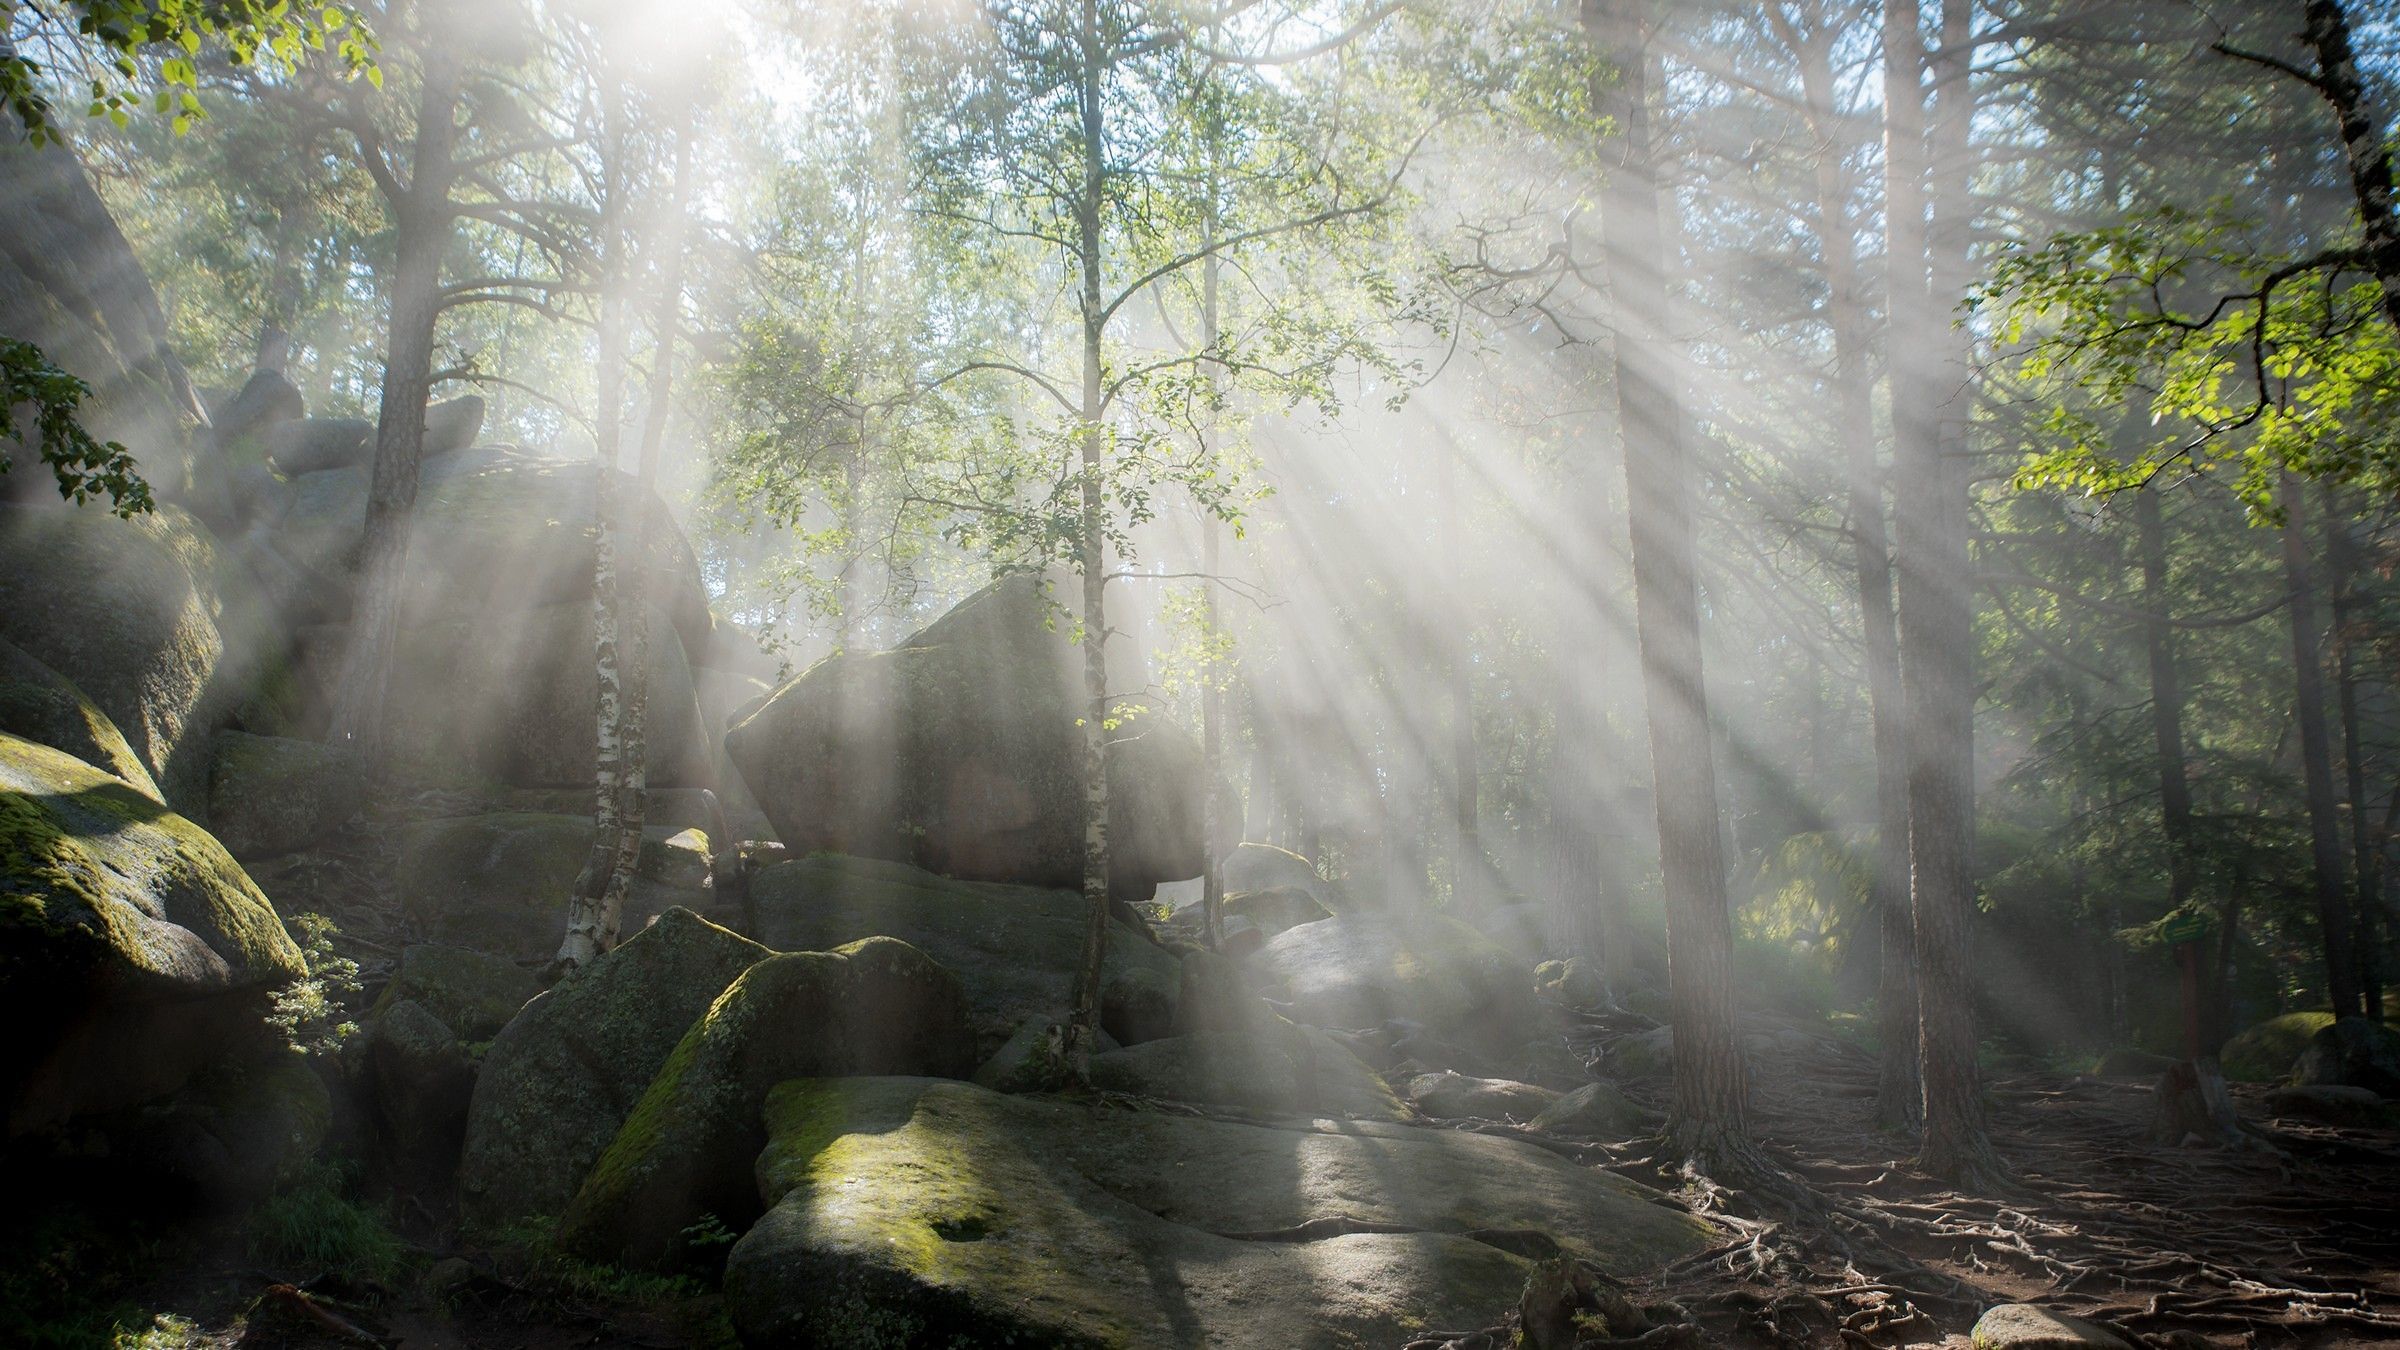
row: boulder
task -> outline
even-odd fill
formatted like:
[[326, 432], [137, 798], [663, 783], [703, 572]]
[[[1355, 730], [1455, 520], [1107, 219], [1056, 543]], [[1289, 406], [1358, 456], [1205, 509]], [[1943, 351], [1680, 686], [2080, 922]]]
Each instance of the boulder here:
[[244, 860], [295, 851], [319, 840], [353, 816], [364, 803], [366, 776], [361, 759], [349, 749], [306, 740], [223, 731], [216, 738], [210, 777], [209, 804], [211, 830], [231, 853]]
[[1603, 1010], [1610, 1004], [1606, 978], [1596, 963], [1584, 957], [1578, 956], [1560, 960], [1545, 961], [1534, 967], [1534, 989], [1539, 996], [1571, 1009], [1582, 1010]]
[[1248, 919], [1268, 940], [1292, 928], [1331, 917], [1331, 913], [1309, 889], [1294, 885], [1229, 894], [1224, 901], [1224, 912], [1228, 917]]
[[1413, 1107], [1426, 1115], [1439, 1119], [1530, 1120], [1559, 1103], [1561, 1095], [1545, 1088], [1507, 1080], [1477, 1078], [1446, 1070], [1419, 1075], [1409, 1081], [1408, 1094]]
[[290, 478], [333, 469], [350, 468], [366, 464], [371, 456], [376, 424], [366, 419], [346, 417], [300, 417], [275, 425], [265, 436], [265, 453], [277, 471]]
[[[1061, 888], [1081, 885], [1085, 804], [1080, 657], [1036, 578], [1019, 576], [993, 584], [890, 652], [832, 655], [784, 686], [726, 734], [727, 752], [783, 842], [797, 851], [826, 851], [907, 862], [949, 877]], [[1187, 735], [1162, 716], [1136, 715], [1112, 732], [1109, 751], [1111, 889], [1129, 902], [1147, 901], [1159, 883], [1198, 875], [1205, 865], [1199, 754]]]
[[[570, 891], [593, 843], [593, 827], [589, 818], [525, 813], [499, 813], [416, 822], [402, 828], [394, 876], [406, 927], [418, 939], [473, 948], [514, 961], [538, 962], [554, 954], [564, 932]], [[690, 831], [668, 835], [663, 829], [646, 831], [639, 867], [629, 887], [620, 931], [630, 933], [672, 905], [707, 911], [713, 905], [707, 846]]]
[[1263, 1034], [1216, 1031], [1165, 1038], [1095, 1056], [1090, 1064], [1093, 1086], [1109, 1091], [1229, 1108], [1266, 1117], [1324, 1117], [1400, 1121], [1410, 1116], [1385, 1083], [1353, 1054], [1321, 1030], [1286, 1024]]
[[1337, 913], [1343, 909], [1336, 886], [1318, 876], [1314, 863], [1298, 854], [1267, 843], [1242, 842], [1226, 856], [1222, 868], [1225, 891], [1229, 894], [1295, 889], [1307, 892], [1326, 912]]
[[1515, 1302], [1531, 1265], [1515, 1249], [1543, 1237], [1617, 1275], [1653, 1268], [1714, 1241], [1705, 1221], [1667, 1208], [1638, 1185], [1513, 1140], [1371, 1122], [1272, 1127], [1002, 1094], [939, 1079], [794, 1080], [771, 1093], [757, 1179], [769, 1212], [732, 1248], [725, 1275], [725, 1307], [745, 1347], [1035, 1344], [1040, 1345], [1186, 1345], [1287, 1350], [1398, 1344], [1433, 1327], [1478, 1327]]
[[1617, 1075], [1635, 1079], [1663, 1077], [1672, 1071], [1674, 1039], [1671, 1027], [1657, 1027], [1649, 1030], [1620, 1037], [1609, 1045], [1605, 1056], [1608, 1070]]
[[246, 691], [263, 631], [259, 615], [219, 587], [220, 561], [213, 536], [190, 515], [170, 505], [127, 522], [94, 507], [0, 507], [0, 636], [73, 683], [108, 717], [178, 811], [205, 823], [210, 737], [226, 723]]
[[[1073, 892], [947, 879], [898, 862], [822, 854], [767, 867], [750, 876], [751, 934], [778, 951], [826, 951], [869, 936], [891, 936], [907, 942], [959, 977], [967, 992], [970, 1019], [983, 1057], [997, 1050], [1029, 1017], [1071, 1006], [1074, 977], [1082, 953], [1088, 911], [1081, 896]], [[1123, 1044], [1134, 1044], [1173, 1032], [1182, 971], [1177, 958], [1122, 921], [1112, 922], [1101, 994], [1101, 1027]]]
[[0, 731], [55, 749], [119, 777], [146, 796], [159, 800], [160, 792], [147, 767], [109, 717], [73, 683], [10, 642], [0, 638]]
[[[305, 417], [306, 401], [297, 388], [279, 370], [261, 369], [254, 371], [239, 391], [221, 403], [210, 405], [210, 423], [218, 450], [235, 455], [244, 444], [261, 440], [274, 426]], [[254, 461], [258, 456], [258, 446], [251, 445], [250, 452], [237, 457]]]
[[0, 1103], [11, 1135], [97, 1110], [139, 1103], [169, 1093], [233, 1046], [259, 1034], [271, 991], [304, 974], [303, 958], [269, 902], [213, 837], [114, 776], [48, 747], [0, 734], [0, 1023], [12, 1028], [0, 1050]]
[[590, 1259], [639, 1268], [670, 1268], [688, 1260], [681, 1235], [707, 1216], [738, 1233], [760, 1213], [752, 1166], [767, 1142], [762, 1112], [768, 1090], [788, 1078], [863, 1075], [962, 1076], [974, 1066], [963, 995], [955, 977], [904, 943], [873, 937], [831, 953], [795, 953], [767, 958], [746, 970], [688, 1030], [576, 1195], [561, 1222], [561, 1243]]
[[2326, 1124], [2372, 1128], [2388, 1127], [2400, 1122], [2400, 1115], [2386, 1099], [2366, 1088], [2336, 1085], [2281, 1087], [2268, 1095], [2267, 1106], [2274, 1115], [2318, 1121]]
[[307, 1057], [287, 1046], [260, 1046], [260, 1052], [214, 1062], [188, 1086], [164, 1100], [94, 1119], [90, 1124], [127, 1180], [160, 1185], [160, 1200], [167, 1205], [188, 1197], [209, 1208], [232, 1209], [255, 1204], [278, 1186], [294, 1181], [313, 1163], [326, 1140], [333, 1117], [333, 1097]]
[[2025, 1304], [2001, 1304], [1986, 1311], [1976, 1322], [1969, 1337], [1974, 1350], [2133, 1350], [2134, 1342], [2096, 1323]]
[[1594, 1081], [1564, 1095], [1536, 1115], [1531, 1122], [1535, 1128], [1552, 1133], [1620, 1141], [1641, 1133], [1650, 1125], [1650, 1115], [1612, 1085]]
[[392, 978], [381, 995], [373, 1015], [380, 1016], [392, 1005], [405, 1000], [421, 1006], [463, 1043], [489, 1042], [541, 989], [535, 974], [514, 962], [464, 947], [416, 942], [404, 948]]
[[688, 1029], [742, 972], [771, 954], [766, 949], [683, 910], [673, 910], [532, 1002], [498, 1035], [484, 1056], [469, 1110], [459, 1175], [461, 1212], [469, 1226], [488, 1232], [528, 1217], [560, 1215]]
[[2400, 1034], [2383, 1024], [2363, 1018], [2344, 1017], [2318, 1030], [2292, 1066], [2295, 1086], [2342, 1086], [2363, 1088], [2385, 1097], [2400, 1097]]
[[1562, 1091], [1570, 1090], [1588, 1083], [1592, 1077], [1590, 1068], [1578, 1053], [1569, 1048], [1562, 1036], [1551, 1034], [1537, 1037], [1529, 1041], [1505, 1062], [1506, 1076]]
[[437, 1186], [452, 1173], [457, 1163], [476, 1071], [455, 1034], [436, 1016], [417, 1002], [404, 999], [382, 1006], [366, 1032], [362, 1051], [370, 1102], [393, 1176], [414, 1190]]
[[2251, 1026], [2227, 1041], [2218, 1055], [2227, 1078], [2237, 1081], [2266, 1082], [2287, 1079], [2300, 1055], [2318, 1031], [2334, 1022], [2331, 1012], [2290, 1012]]
[[1296, 1020], [1328, 1028], [1363, 1028], [1396, 1018], [1417, 1023], [1445, 1039], [1475, 1043], [1504, 1055], [1519, 1046], [1537, 1030], [1536, 1007], [1524, 965], [1464, 925], [1443, 916], [1362, 910], [1290, 929], [1269, 941], [1249, 962], [1251, 973], [1272, 997], [1279, 986]]
[[429, 459], [465, 449], [475, 444], [486, 416], [486, 401], [481, 395], [469, 394], [428, 405], [425, 412], [422, 458]]

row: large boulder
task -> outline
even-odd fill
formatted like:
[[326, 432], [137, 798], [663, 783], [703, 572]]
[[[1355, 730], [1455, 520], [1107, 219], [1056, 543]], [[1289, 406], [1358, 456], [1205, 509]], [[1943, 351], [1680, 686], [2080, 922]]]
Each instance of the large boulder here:
[[217, 736], [210, 777], [209, 806], [211, 830], [235, 857], [246, 860], [295, 851], [321, 839], [353, 816], [364, 802], [366, 777], [361, 759], [347, 748], [306, 740], [225, 731]]
[[480, 395], [468, 394], [447, 400], [430, 404], [425, 411], [422, 456], [429, 459], [473, 446], [481, 430], [486, 416], [486, 400]]
[[1397, 1344], [1428, 1329], [1480, 1326], [1514, 1303], [1530, 1269], [1518, 1246], [1544, 1238], [1616, 1275], [1632, 1274], [1704, 1248], [1714, 1237], [1705, 1221], [1667, 1208], [1636, 1184], [1512, 1140], [1370, 1122], [1276, 1128], [993, 1093], [967, 1084], [921, 1079], [804, 1079], [779, 1086], [768, 1100], [769, 1145], [756, 1166], [766, 1216], [732, 1248], [725, 1276], [725, 1306], [745, 1347], [940, 1345], [1189, 1345], [1286, 1350]]
[[[875, 935], [898, 937], [959, 976], [966, 991], [981, 1058], [995, 1052], [1032, 1015], [1069, 1007], [1087, 926], [1088, 908], [1075, 892], [952, 880], [900, 863], [836, 855], [817, 855], [768, 867], [750, 877], [749, 894], [754, 937], [780, 951], [823, 951]], [[1174, 1032], [1182, 972], [1178, 959], [1119, 920], [1112, 923], [1101, 991], [1101, 1019], [1104, 1030], [1128, 1045]]]
[[247, 1036], [258, 1034], [271, 991], [304, 974], [303, 959], [269, 902], [213, 837], [115, 776], [45, 746], [0, 734], [0, 1023], [11, 1030], [0, 1042], [0, 1099], [10, 1134], [165, 1095]]
[[2383, 1024], [2363, 1018], [2344, 1017], [2318, 1030], [2293, 1065], [2293, 1080], [2297, 1086], [2341, 1086], [2362, 1088], [2388, 1098], [2400, 1097], [2400, 1034]]
[[71, 681], [10, 642], [0, 638], [0, 731], [53, 748], [111, 773], [149, 797], [159, 800], [160, 794], [148, 768], [109, 717]]
[[1526, 1083], [1473, 1077], [1446, 1069], [1414, 1076], [1407, 1085], [1411, 1103], [1422, 1113], [1438, 1119], [1509, 1119], [1529, 1122], [1560, 1102], [1560, 1093]]
[[1365, 1028], [1396, 1019], [1423, 1026], [1444, 1039], [1473, 1043], [1504, 1054], [1518, 1049], [1536, 1028], [1536, 1008], [1526, 965], [1460, 922], [1438, 915], [1359, 910], [1287, 930], [1270, 941], [1250, 962], [1250, 973], [1272, 997], [1279, 986], [1296, 1019], [1326, 1028]]
[[2220, 1062], [2227, 1077], [2236, 1081], [2277, 1081], [2287, 1078], [2300, 1054], [2307, 1049], [2315, 1035], [2336, 1020], [2329, 1011], [2305, 1011], [2282, 1014], [2247, 1028], [2227, 1041], [2220, 1051]]
[[2001, 1304], [1987, 1310], [1976, 1322], [1970, 1334], [1971, 1350], [2133, 1350], [2134, 1342], [2099, 1324], [2029, 1304]]
[[396, 969], [373, 1013], [378, 1016], [401, 1000], [419, 1004], [463, 1043], [489, 1042], [541, 989], [534, 974], [513, 961], [469, 948], [439, 944], [413, 943], [403, 949]]
[[346, 417], [297, 417], [274, 426], [264, 437], [264, 451], [277, 470], [289, 478], [365, 464], [371, 455], [375, 424], [365, 419]]
[[490, 1231], [530, 1217], [560, 1215], [688, 1029], [745, 970], [773, 953], [681, 909], [672, 911], [531, 1003], [496, 1037], [483, 1060], [469, 1112], [459, 1176], [461, 1212], [471, 1226]]
[[365, 1034], [362, 1052], [369, 1098], [387, 1162], [394, 1176], [413, 1189], [438, 1186], [457, 1164], [476, 1070], [456, 1035], [438, 1017], [417, 1002], [404, 999], [381, 1007]]
[[1265, 1117], [1322, 1117], [1402, 1121], [1410, 1116], [1386, 1084], [1353, 1053], [1319, 1029], [1283, 1024], [1258, 1033], [1202, 1032], [1156, 1040], [1094, 1056], [1091, 1062], [1092, 1085], [1108, 1091], [1230, 1108]]
[[[554, 953], [564, 932], [570, 893], [594, 840], [592, 821], [585, 817], [523, 813], [497, 813], [414, 822], [402, 828], [394, 876], [406, 927], [421, 940], [468, 947], [516, 961], [538, 961]], [[631, 932], [671, 906], [707, 911], [714, 905], [707, 845], [694, 834], [668, 834], [663, 828], [646, 831], [637, 871], [629, 886], [620, 931]]]
[[[1082, 881], [1085, 801], [1080, 654], [1039, 580], [1021, 575], [993, 584], [890, 652], [835, 655], [817, 663], [726, 733], [726, 749], [784, 844], [800, 852], [825, 851], [908, 862], [945, 876], [1051, 887], [1079, 887]], [[1204, 868], [1200, 756], [1188, 737], [1160, 716], [1133, 716], [1111, 733], [1109, 755], [1111, 888], [1129, 901], [1147, 901], [1159, 883], [1198, 875]]]
[[795, 953], [767, 958], [746, 970], [687, 1032], [584, 1183], [562, 1220], [561, 1241], [572, 1250], [609, 1263], [648, 1268], [673, 1267], [689, 1257], [682, 1234], [707, 1217], [738, 1233], [760, 1213], [752, 1166], [767, 1142], [763, 1109], [768, 1090], [789, 1078], [863, 1075], [962, 1076], [974, 1066], [963, 995], [956, 978], [904, 942], [873, 937], [831, 953]]
[[1273, 845], [1255, 842], [1244, 842], [1227, 854], [1221, 871], [1227, 895], [1288, 889], [1304, 891], [1329, 913], [1345, 909], [1336, 887], [1319, 876], [1314, 864], [1301, 855]]
[[223, 568], [213, 536], [191, 516], [171, 506], [125, 521], [92, 507], [0, 507], [0, 636], [72, 682], [112, 721], [176, 809], [205, 823], [210, 741], [245, 695], [266, 639], [264, 618], [247, 606], [247, 595], [219, 586]]

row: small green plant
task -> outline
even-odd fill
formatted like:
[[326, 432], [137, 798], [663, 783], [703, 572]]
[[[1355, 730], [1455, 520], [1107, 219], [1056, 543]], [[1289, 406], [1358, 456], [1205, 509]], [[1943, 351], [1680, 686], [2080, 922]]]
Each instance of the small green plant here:
[[249, 1218], [248, 1237], [252, 1257], [272, 1265], [300, 1269], [313, 1274], [334, 1273], [356, 1283], [396, 1284], [412, 1262], [412, 1248], [392, 1230], [383, 1212], [352, 1197], [344, 1173], [330, 1164], [316, 1164], [258, 1206]]
[[302, 952], [307, 975], [276, 993], [268, 1020], [282, 1031], [292, 1046], [307, 1055], [327, 1054], [360, 1030], [347, 1016], [346, 1001], [363, 990], [358, 963], [338, 953], [331, 944], [339, 932], [332, 920], [320, 914], [299, 914], [286, 922]]

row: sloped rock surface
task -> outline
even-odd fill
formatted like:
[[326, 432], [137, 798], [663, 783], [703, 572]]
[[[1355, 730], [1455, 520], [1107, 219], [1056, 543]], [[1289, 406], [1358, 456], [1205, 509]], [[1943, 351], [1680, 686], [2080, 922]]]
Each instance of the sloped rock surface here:
[[159, 800], [161, 794], [147, 767], [110, 718], [71, 681], [10, 642], [0, 638], [0, 731], [55, 749], [119, 777], [145, 795]]
[[1095, 1056], [1090, 1067], [1094, 1087], [1162, 1099], [1234, 1108], [1261, 1116], [1319, 1116], [1387, 1121], [1402, 1121], [1410, 1116], [1385, 1083], [1345, 1048], [1318, 1029], [1286, 1025], [1260, 1033], [1204, 1032], [1161, 1039]]
[[1636, 1185], [1510, 1140], [1365, 1122], [1322, 1128], [1267, 1127], [995, 1094], [969, 1085], [931, 1080], [853, 1078], [787, 1082], [768, 1099], [769, 1146], [757, 1164], [760, 1195], [773, 1207], [733, 1249], [726, 1272], [726, 1308], [747, 1347], [1012, 1344], [1314, 1348], [1396, 1344], [1429, 1328], [1479, 1326], [1516, 1301], [1530, 1265], [1499, 1236], [1534, 1231], [1613, 1273], [1634, 1273], [1699, 1248], [1711, 1239], [1707, 1224], [1661, 1207]]
[[1405, 916], [1383, 911], [1360, 910], [1290, 929], [1271, 940], [1249, 963], [1250, 973], [1269, 994], [1278, 986], [1288, 997], [1294, 1019], [1327, 1028], [1365, 1028], [1396, 1019], [1419, 1024], [1444, 1038], [1477, 1043], [1505, 1054], [1522, 1044], [1535, 1030], [1535, 1008], [1527, 968], [1518, 960], [1465, 925], [1438, 915]]

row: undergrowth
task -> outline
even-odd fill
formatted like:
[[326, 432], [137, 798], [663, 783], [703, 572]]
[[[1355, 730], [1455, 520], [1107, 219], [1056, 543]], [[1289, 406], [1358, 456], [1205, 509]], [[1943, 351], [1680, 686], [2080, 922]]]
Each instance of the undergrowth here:
[[273, 1266], [304, 1271], [309, 1275], [332, 1274], [354, 1283], [393, 1286], [407, 1274], [417, 1254], [392, 1228], [380, 1208], [355, 1199], [340, 1168], [319, 1162], [258, 1206], [248, 1220], [247, 1235], [252, 1257]]

